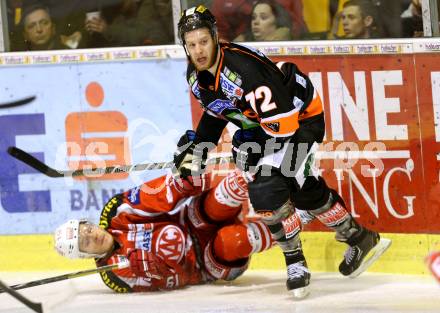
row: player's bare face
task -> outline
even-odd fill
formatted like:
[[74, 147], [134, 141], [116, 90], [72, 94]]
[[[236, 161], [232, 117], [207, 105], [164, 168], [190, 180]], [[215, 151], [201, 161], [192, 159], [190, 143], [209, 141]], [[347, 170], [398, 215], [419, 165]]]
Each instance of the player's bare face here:
[[366, 38], [366, 34], [367, 28], [362, 17], [360, 9], [358, 6], [349, 6], [344, 8], [341, 15], [342, 23], [344, 32], [346, 38], [354, 38], [352, 39], [361, 38]]
[[255, 6], [252, 16], [251, 27], [252, 33], [255, 39], [260, 41], [269, 40], [273, 35], [277, 28], [276, 23], [276, 18], [269, 4], [262, 3]]
[[215, 56], [215, 43], [208, 28], [202, 28], [185, 33], [185, 39], [186, 47], [189, 54], [192, 62], [198, 71], [202, 71], [208, 69], [213, 65]]
[[96, 254], [103, 254], [108, 252], [112, 249], [114, 241], [112, 235], [103, 229], [95, 225], [87, 223], [82, 223], [79, 227], [79, 250], [82, 252]]

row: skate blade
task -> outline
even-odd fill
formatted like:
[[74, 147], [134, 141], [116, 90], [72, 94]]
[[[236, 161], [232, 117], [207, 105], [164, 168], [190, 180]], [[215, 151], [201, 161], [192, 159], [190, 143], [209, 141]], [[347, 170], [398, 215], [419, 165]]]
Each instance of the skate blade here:
[[303, 299], [309, 295], [310, 291], [309, 286], [304, 286], [306, 287], [298, 288], [288, 291], [291, 292], [294, 298], [298, 300]]
[[386, 238], [381, 238], [377, 245], [371, 250], [363, 261], [359, 268], [349, 275], [350, 278], [354, 278], [358, 276], [363, 272], [369, 268], [390, 246], [391, 244], [391, 240]]

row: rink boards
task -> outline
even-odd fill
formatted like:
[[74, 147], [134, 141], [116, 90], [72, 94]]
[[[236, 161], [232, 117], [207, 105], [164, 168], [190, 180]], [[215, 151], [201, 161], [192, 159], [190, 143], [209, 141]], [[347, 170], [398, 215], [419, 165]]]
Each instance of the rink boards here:
[[[7, 251], [7, 257], [0, 258], [0, 268], [4, 271], [45, 271], [49, 270], [70, 271], [93, 268], [94, 264], [92, 260], [68, 260], [57, 255], [53, 248], [53, 240], [51, 235], [23, 235], [21, 236], [0, 236], [0, 245], [3, 251]], [[440, 235], [402, 234], [384, 233], [382, 237], [389, 238], [394, 242], [388, 250], [368, 271], [398, 274], [428, 274], [424, 262], [424, 258], [433, 247], [440, 242]], [[334, 240], [334, 234], [329, 232], [310, 232], [306, 231], [301, 234], [305, 254], [308, 264], [312, 271], [327, 272], [336, 272], [345, 250], [346, 246]], [[250, 269], [259, 270], [285, 270], [285, 264], [281, 251], [277, 246], [270, 250], [253, 256]]]
[[[65, 261], [54, 254], [49, 233], [68, 218], [87, 218], [96, 222], [103, 203], [114, 193], [135, 186], [164, 172], [149, 172], [113, 175], [84, 180], [46, 178], [13, 159], [5, 153], [8, 146], [14, 145], [25, 150], [54, 167], [62, 169], [75, 169], [89, 165], [104, 166], [170, 160], [178, 136], [197, 122], [200, 112], [199, 105], [191, 103], [185, 80], [186, 61], [182, 48], [175, 46], [154, 47], [0, 54], [0, 103], [35, 95], [36, 101], [20, 107], [0, 110], [1, 137], [0, 144], [0, 245], [2, 249], [0, 268], [8, 271], [87, 268], [94, 265], [89, 261]], [[440, 241], [440, 99], [434, 95], [440, 94], [439, 39], [403, 40], [352, 42], [296, 42], [254, 45], [277, 61], [294, 61], [309, 75], [322, 97], [326, 114], [326, 140], [318, 158], [324, 176], [342, 195], [358, 221], [394, 240], [392, 246], [371, 271], [399, 273], [426, 273], [422, 258]], [[344, 250], [322, 226], [315, 222], [302, 236], [309, 265], [314, 271], [336, 271]], [[280, 269], [285, 268], [278, 248], [254, 257], [250, 267], [257, 269]], [[233, 129], [229, 127], [224, 136], [223, 153], [230, 150], [228, 139]], [[107, 150], [99, 150], [101, 142]]]

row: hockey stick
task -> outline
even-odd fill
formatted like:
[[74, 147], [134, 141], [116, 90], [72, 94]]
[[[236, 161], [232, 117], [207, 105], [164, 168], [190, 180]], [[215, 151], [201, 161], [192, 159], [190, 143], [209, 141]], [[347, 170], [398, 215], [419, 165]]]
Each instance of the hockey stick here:
[[129, 261], [122, 261], [122, 262], [115, 264], [108, 265], [87, 270], [70, 273], [52, 277], [15, 285], [5, 288], [2, 286], [3, 290], [0, 290], [0, 293], [8, 292], [8, 289], [17, 290], [32, 287], [64, 280], [85, 276], [106, 271], [110, 271], [116, 269], [121, 269], [129, 266]]
[[[71, 170], [60, 170], [52, 168], [21, 149], [12, 146], [7, 150], [10, 155], [49, 177], [57, 178], [64, 177], [73, 177], [89, 175], [107, 174], [147, 170], [171, 168], [173, 165], [173, 161], [165, 162], [158, 162], [139, 164], [114, 166], [102, 168]], [[219, 157], [208, 159], [207, 165], [212, 164], [229, 163], [233, 161], [232, 157], [229, 156], [225, 157]]]
[[39, 313], [43, 313], [43, 308], [41, 303], [34, 302], [25, 297], [16, 291], [12, 288], [8, 286], [0, 280], [0, 287], [4, 290], [1, 292], [6, 292], [28, 307], [34, 311]]
[[22, 99], [6, 103], [4, 103], [0, 104], [0, 108], [2, 109], [5, 108], [9, 108], [18, 106], [27, 104], [35, 100], [36, 98], [36, 96], [33, 96]]

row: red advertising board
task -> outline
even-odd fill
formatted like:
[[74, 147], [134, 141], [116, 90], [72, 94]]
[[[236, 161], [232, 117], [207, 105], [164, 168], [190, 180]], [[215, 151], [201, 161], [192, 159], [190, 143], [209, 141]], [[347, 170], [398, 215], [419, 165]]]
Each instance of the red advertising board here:
[[[318, 164], [329, 185], [338, 190], [350, 208], [353, 215], [364, 225], [382, 232], [411, 233], [440, 233], [440, 61], [440, 57], [435, 54], [397, 54], [393, 55], [306, 56], [297, 56], [276, 57], [274, 61], [288, 61], [296, 63], [303, 72], [308, 73], [323, 99], [326, 122], [326, 139], [318, 156]], [[193, 120], [196, 125], [201, 113], [199, 105], [193, 101]], [[325, 230], [319, 223], [312, 223], [310, 230]]]

